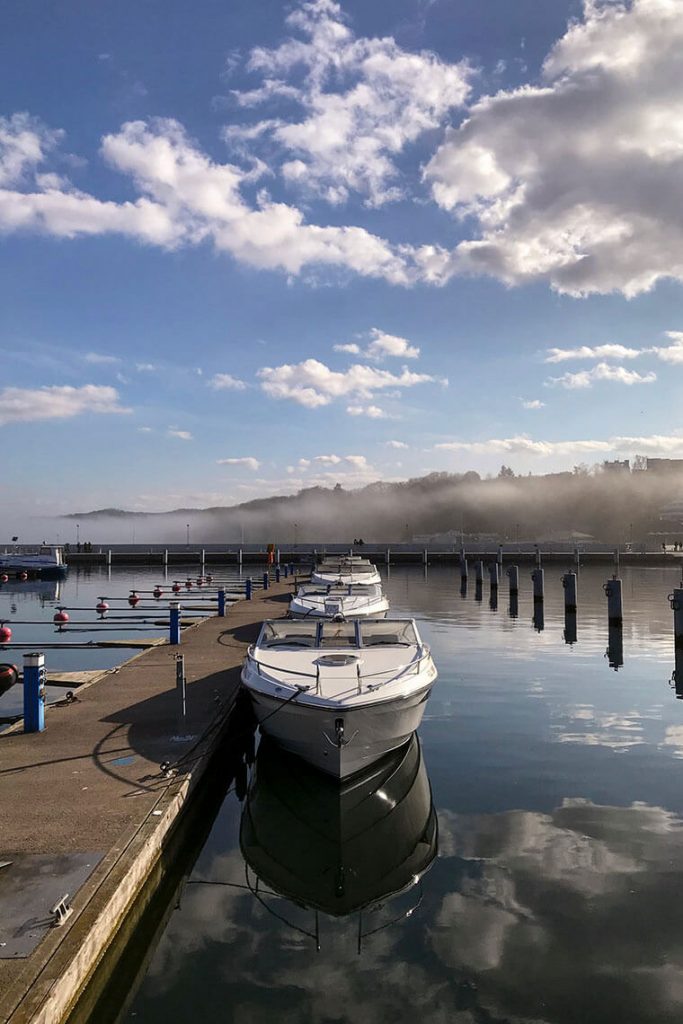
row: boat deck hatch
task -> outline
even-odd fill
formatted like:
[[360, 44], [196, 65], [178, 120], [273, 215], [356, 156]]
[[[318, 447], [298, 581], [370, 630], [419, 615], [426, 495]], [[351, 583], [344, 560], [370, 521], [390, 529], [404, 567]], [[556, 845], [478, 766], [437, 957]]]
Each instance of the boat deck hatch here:
[[358, 662], [358, 656], [349, 654], [329, 654], [321, 656], [315, 664], [325, 667], [343, 667]]

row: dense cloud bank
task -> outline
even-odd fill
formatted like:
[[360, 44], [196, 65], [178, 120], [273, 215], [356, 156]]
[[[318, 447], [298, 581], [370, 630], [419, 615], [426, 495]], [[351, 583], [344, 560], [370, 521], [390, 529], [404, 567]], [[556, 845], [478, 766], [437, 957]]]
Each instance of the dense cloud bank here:
[[312, 487], [294, 495], [255, 500], [235, 507], [148, 514], [110, 510], [76, 514], [69, 518], [79, 520], [82, 535], [97, 543], [148, 542], [185, 543], [189, 524], [192, 543], [249, 543], [275, 541], [284, 544], [311, 542], [345, 542], [362, 537], [364, 541], [405, 542], [421, 536], [462, 530], [466, 535], [495, 534], [507, 541], [557, 539], [562, 535], [582, 533], [608, 543], [643, 542], [651, 532], [677, 531], [677, 519], [661, 519], [663, 509], [683, 498], [683, 475], [663, 476], [649, 472], [619, 473], [579, 472], [517, 477], [508, 474], [484, 481], [474, 472], [459, 475], [440, 473], [396, 483], [376, 482], [358, 490]]

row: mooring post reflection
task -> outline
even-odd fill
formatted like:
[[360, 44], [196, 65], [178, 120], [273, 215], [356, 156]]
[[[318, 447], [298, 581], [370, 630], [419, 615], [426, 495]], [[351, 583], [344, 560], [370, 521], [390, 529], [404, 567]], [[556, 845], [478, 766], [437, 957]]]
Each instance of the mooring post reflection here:
[[[267, 901], [280, 896], [298, 906], [337, 918], [359, 913], [359, 943], [378, 928], [369, 926], [370, 916], [389, 900], [415, 887], [437, 854], [438, 830], [429, 781], [419, 741], [414, 735], [407, 745], [341, 784], [280, 749], [275, 742], [263, 739], [258, 750], [255, 769], [240, 823], [240, 847], [248, 868], [247, 881], [255, 897], [274, 913]], [[385, 927], [407, 915], [397, 907], [379, 927]], [[319, 920], [315, 918], [310, 935], [320, 942]], [[286, 910], [279, 909], [275, 915], [287, 923]], [[360, 915], [365, 912], [365, 927]]]
[[608, 645], [606, 655], [610, 667], [616, 671], [623, 666], [624, 661], [623, 650], [623, 628], [621, 624], [611, 624], [608, 628]]
[[516, 593], [510, 593], [508, 613], [511, 618], [517, 618], [519, 613], [518, 594]]
[[567, 645], [572, 645], [577, 642], [577, 615], [576, 611], [565, 608], [564, 629], [564, 640]]
[[683, 699], [683, 647], [676, 647], [675, 652], [675, 667], [671, 677], [671, 683], [675, 691], [675, 695], [677, 699]]
[[544, 601], [536, 598], [534, 601], [533, 616], [532, 622], [535, 630], [539, 633], [543, 631], [545, 626], [544, 609]]

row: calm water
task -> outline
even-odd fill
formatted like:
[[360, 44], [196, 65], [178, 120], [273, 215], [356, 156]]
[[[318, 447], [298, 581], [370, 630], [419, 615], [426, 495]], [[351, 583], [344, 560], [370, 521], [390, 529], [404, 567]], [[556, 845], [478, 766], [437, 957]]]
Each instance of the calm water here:
[[[0, 622], [7, 621], [12, 627], [12, 642], [33, 644], [35, 651], [50, 643], [84, 643], [101, 640], [154, 637], [166, 634], [166, 627], [155, 626], [153, 621], [168, 618], [168, 601], [173, 579], [197, 578], [199, 567], [195, 565], [170, 567], [166, 576], [162, 568], [115, 568], [110, 572], [98, 566], [90, 570], [71, 570], [64, 581], [14, 580], [0, 586]], [[45, 649], [46, 669], [54, 671], [79, 671], [114, 667], [136, 653], [130, 649], [65, 649]], [[0, 697], [0, 718], [21, 714], [22, 696], [18, 686]], [[125, 600], [131, 589], [152, 590], [158, 583], [165, 591], [163, 599], [157, 602], [150, 594], [142, 599], [134, 614]], [[72, 621], [67, 629], [60, 633], [53, 626], [55, 609], [62, 606], [68, 609]], [[111, 605], [106, 624], [97, 621], [95, 608], [100, 596], [105, 596]], [[0, 648], [0, 661], [22, 665], [23, 651]], [[201, 591], [197, 587], [188, 594], [181, 594], [181, 601], [189, 606], [201, 600]], [[47, 687], [47, 702], [64, 698], [64, 688]], [[188, 612], [188, 617], [198, 618], [201, 612]]]
[[[533, 627], [528, 569], [522, 572], [519, 617], [509, 618], [506, 586], [494, 612], [486, 584], [482, 603], [461, 595], [454, 570], [393, 570], [386, 586], [395, 613], [417, 616], [441, 672], [421, 729], [421, 750], [376, 785], [387, 810], [351, 795], [341, 822], [335, 822], [335, 797], [307, 773], [293, 769], [266, 748], [258, 753], [248, 801], [228, 794], [179, 900], [152, 948], [133, 950], [143, 968], [119, 1020], [159, 1024], [174, 1022], [373, 1022], [426, 1020], [461, 1024], [497, 1022], [679, 1022], [683, 1011], [683, 829], [683, 706], [668, 683], [674, 666], [668, 594], [678, 579], [671, 570], [624, 570], [623, 664], [616, 672], [609, 664], [621, 661], [618, 635], [608, 636], [603, 585], [608, 570], [581, 571], [576, 644], [566, 645], [560, 570], [547, 569], [543, 631]], [[332, 869], [335, 828], [347, 873]], [[434, 855], [428, 780], [438, 827], [438, 855]], [[422, 881], [405, 889], [404, 863]], [[251, 867], [240, 852], [240, 833]]]

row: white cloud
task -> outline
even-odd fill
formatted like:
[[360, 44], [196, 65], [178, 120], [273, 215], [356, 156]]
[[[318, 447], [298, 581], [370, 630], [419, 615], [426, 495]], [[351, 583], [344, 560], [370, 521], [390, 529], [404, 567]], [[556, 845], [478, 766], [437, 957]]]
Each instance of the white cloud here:
[[17, 113], [10, 117], [0, 117], [0, 188], [22, 183], [30, 171], [35, 171], [36, 167], [42, 163], [49, 151], [53, 149], [64, 133], [57, 131], [50, 131], [37, 120], [24, 113]]
[[493, 438], [481, 441], [455, 441], [436, 444], [435, 449], [456, 452], [469, 452], [475, 454], [524, 454], [546, 457], [561, 455], [580, 455], [594, 453], [606, 454], [615, 453], [641, 454], [650, 456], [683, 454], [683, 436], [672, 435], [612, 436], [604, 440], [595, 439], [554, 441], [532, 439], [524, 435], [500, 439]]
[[415, 373], [404, 367], [401, 373], [397, 375], [385, 370], [356, 363], [343, 372], [334, 371], [320, 361], [310, 358], [298, 364], [285, 364], [278, 367], [265, 367], [258, 371], [262, 389], [273, 398], [290, 399], [309, 408], [314, 408], [327, 405], [335, 399], [355, 395], [363, 399], [370, 399], [375, 391], [390, 388], [407, 388], [423, 383], [434, 382], [435, 378], [427, 374]]
[[138, 372], [153, 372], [156, 368], [154, 364], [148, 363], [136, 363], [135, 367]]
[[643, 375], [619, 366], [612, 366], [606, 363], [600, 363], [588, 370], [565, 374], [560, 377], [551, 377], [545, 383], [549, 386], [561, 386], [567, 389], [586, 389], [592, 387], [595, 382], [604, 381], [619, 383], [629, 386], [636, 384], [653, 383], [658, 378], [654, 372], [650, 372]]
[[361, 353], [361, 349], [359, 345], [354, 343], [350, 343], [346, 344], [335, 344], [332, 349], [337, 352], [357, 355]]
[[618, 344], [605, 344], [592, 347], [584, 345], [572, 349], [548, 348], [545, 363], [557, 363], [570, 360], [587, 359], [633, 359], [642, 355], [645, 350], [632, 348]]
[[190, 431], [183, 430], [173, 427], [169, 427], [167, 431], [167, 435], [171, 437], [185, 441], [193, 440], [193, 436]]
[[545, 278], [555, 289], [575, 295], [620, 291], [629, 297], [650, 289], [662, 278], [683, 279], [683, 222], [680, 187], [683, 164], [683, 95], [681, 91], [680, 55], [683, 44], [683, 20], [678, 0], [632, 0], [631, 4], [584, 1], [583, 18], [572, 23], [545, 60], [542, 82], [480, 98], [459, 128], [452, 128], [424, 170], [434, 198], [445, 209], [475, 218], [480, 237], [461, 242], [450, 256], [436, 250], [424, 255], [434, 274], [489, 273], [510, 284]]
[[10, 387], [0, 390], [0, 426], [13, 422], [27, 422], [51, 419], [61, 419], [70, 418], [84, 413], [117, 414], [128, 413], [132, 410], [120, 406], [118, 391], [112, 387], [89, 384], [81, 387], [63, 386], [47, 386], [36, 389], [25, 389]]
[[388, 418], [388, 414], [378, 406], [372, 404], [367, 406], [357, 405], [348, 405], [346, 410], [348, 414], [355, 417], [364, 416], [373, 419], [381, 419]]
[[419, 357], [420, 353], [419, 347], [413, 346], [404, 338], [388, 334], [376, 328], [372, 328], [370, 332], [372, 340], [367, 350], [367, 354], [372, 358], [381, 359], [387, 356], [415, 359]]
[[545, 403], [538, 399], [528, 400], [520, 399], [523, 408], [527, 410], [537, 410], [541, 408], [545, 407]]
[[152, 432], [152, 428], [148, 426], [141, 426], [137, 428], [137, 431], [141, 433], [150, 433]]
[[208, 383], [208, 386], [215, 390], [227, 390], [239, 391], [247, 389], [247, 384], [243, 381], [227, 373], [220, 373], [214, 375]]
[[404, 442], [396, 440], [390, 440], [386, 442], [386, 446], [399, 450], [408, 449], [409, 445]]
[[110, 355], [97, 353], [95, 352], [87, 352], [84, 357], [84, 361], [90, 364], [97, 365], [112, 365], [120, 362], [120, 358]]
[[[191, 142], [179, 122], [163, 119], [150, 122], [129, 122], [102, 140], [101, 155], [110, 166], [130, 178], [140, 195], [135, 201], [117, 202], [103, 200], [56, 182], [7, 171], [0, 185], [0, 233], [32, 231], [64, 238], [115, 233], [168, 249], [211, 242], [217, 251], [228, 253], [241, 262], [260, 269], [280, 270], [296, 276], [305, 268], [333, 267], [397, 283], [409, 283], [414, 274], [410, 247], [395, 247], [360, 227], [306, 224], [300, 209], [274, 201], [261, 189], [254, 204], [245, 199], [241, 191], [265, 171], [261, 166], [245, 170], [233, 164], [217, 164]], [[43, 159], [48, 140], [58, 136], [42, 128], [42, 136], [32, 142], [31, 159], [20, 159], [22, 171]], [[6, 152], [0, 139], [0, 159], [15, 169], [18, 158]]]
[[256, 48], [251, 52], [248, 69], [263, 74], [262, 85], [249, 91], [237, 91], [233, 94], [242, 106], [248, 107], [273, 100], [299, 104], [303, 118], [295, 122], [276, 117], [242, 127], [233, 125], [226, 130], [226, 138], [239, 144], [258, 140], [279, 147], [288, 157], [279, 169], [286, 181], [312, 191], [334, 205], [345, 202], [351, 192], [361, 194], [367, 205], [378, 206], [402, 197], [406, 191], [393, 159], [428, 130], [437, 129], [451, 109], [461, 106], [468, 95], [470, 71], [466, 64], [448, 65], [431, 52], [409, 53], [400, 48], [393, 38], [356, 38], [344, 22], [340, 5], [332, 0], [302, 0], [286, 22], [305, 38], [290, 38], [276, 48]]
[[241, 466], [254, 471], [258, 470], [261, 465], [260, 461], [253, 457], [230, 457], [216, 460], [219, 465]]

